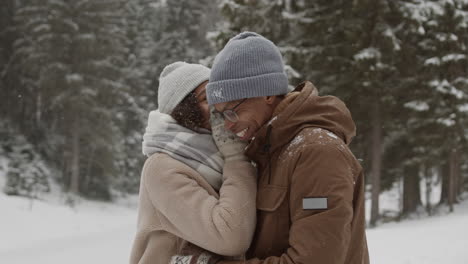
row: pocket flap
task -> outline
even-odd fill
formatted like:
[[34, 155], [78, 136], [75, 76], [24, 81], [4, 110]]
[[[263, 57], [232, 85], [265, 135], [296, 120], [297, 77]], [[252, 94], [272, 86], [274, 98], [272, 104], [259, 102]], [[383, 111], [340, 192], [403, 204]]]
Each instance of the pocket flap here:
[[266, 185], [264, 186], [259, 186], [257, 194], [257, 209], [265, 211], [273, 211], [277, 209], [281, 204], [285, 197], [287, 192], [287, 188], [279, 186]]

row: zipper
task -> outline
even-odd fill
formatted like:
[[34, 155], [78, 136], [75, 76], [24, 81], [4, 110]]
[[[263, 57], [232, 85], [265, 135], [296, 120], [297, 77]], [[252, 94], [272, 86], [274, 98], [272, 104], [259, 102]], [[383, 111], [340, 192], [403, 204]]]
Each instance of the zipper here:
[[270, 151], [271, 147], [270, 139], [272, 127], [270, 124], [267, 129], [266, 139], [266, 143], [263, 147], [263, 151], [267, 153], [268, 161], [268, 174], [269, 172], [268, 179], [268, 184], [270, 184], [271, 180], [271, 175], [272, 171], [271, 164], [271, 155]]

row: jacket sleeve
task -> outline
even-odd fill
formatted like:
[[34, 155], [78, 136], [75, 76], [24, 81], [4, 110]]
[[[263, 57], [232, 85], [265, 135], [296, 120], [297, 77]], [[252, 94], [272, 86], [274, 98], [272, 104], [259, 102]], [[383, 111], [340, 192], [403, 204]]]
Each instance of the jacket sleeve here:
[[[353, 206], [354, 174], [350, 166], [349, 157], [335, 146], [314, 144], [305, 146], [303, 150], [295, 159], [296, 165], [290, 178], [290, 210], [291, 226], [289, 236], [289, 247], [280, 257], [272, 256], [262, 260], [258, 259], [251, 259], [242, 263], [257, 264], [261, 263], [278, 264], [320, 263], [335, 264], [344, 264], [351, 235], [351, 227], [353, 216]], [[323, 210], [313, 210], [303, 209], [303, 198], [327, 198], [328, 208]], [[236, 263], [236, 262], [224, 262], [220, 263]]]
[[223, 183], [219, 191], [219, 199], [208, 193], [206, 189], [199, 185], [189, 174], [193, 172], [185, 166], [181, 166], [178, 161], [170, 159], [163, 160], [156, 159], [144, 168], [144, 185], [152, 204], [157, 210], [163, 229], [179, 237], [214, 253], [227, 256], [243, 255], [248, 248], [252, 239], [256, 221], [256, 210], [255, 206], [256, 192], [256, 170], [249, 161], [234, 161], [226, 162], [223, 169]]

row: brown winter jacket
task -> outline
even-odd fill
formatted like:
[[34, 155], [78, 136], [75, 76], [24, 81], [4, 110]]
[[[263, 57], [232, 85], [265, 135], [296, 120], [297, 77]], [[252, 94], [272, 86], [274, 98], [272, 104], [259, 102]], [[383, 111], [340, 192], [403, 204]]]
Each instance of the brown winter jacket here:
[[187, 245], [187, 241], [220, 255], [229, 256], [236, 256], [243, 255], [247, 249], [251, 241], [255, 227], [256, 170], [249, 161], [244, 160], [226, 161], [223, 168], [223, 184], [219, 191], [219, 195], [199, 173], [181, 162], [165, 154], [157, 153], [149, 157], [146, 161], [142, 172], [139, 197], [139, 206], [137, 230], [132, 249], [130, 260], [130, 264], [168, 264], [172, 256], [176, 255]]
[[[332, 264], [367, 264], [369, 261], [365, 230], [364, 195], [364, 178], [362, 168], [348, 147], [355, 132], [355, 126], [350, 114], [344, 103], [334, 96], [318, 96], [316, 88], [308, 81], [299, 86], [282, 101], [275, 110], [274, 116], [271, 122], [260, 129], [247, 149], [247, 155], [257, 162], [259, 171], [257, 199], [257, 226], [253, 241], [247, 255], [250, 259], [245, 263]], [[324, 201], [323, 197], [327, 199], [325, 203], [326, 209], [317, 204]], [[225, 261], [221, 263], [237, 263]]]

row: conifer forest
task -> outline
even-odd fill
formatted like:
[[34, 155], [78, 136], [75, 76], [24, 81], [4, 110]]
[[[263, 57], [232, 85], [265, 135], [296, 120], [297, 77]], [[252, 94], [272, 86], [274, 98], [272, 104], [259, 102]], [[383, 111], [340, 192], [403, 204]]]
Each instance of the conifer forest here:
[[[290, 85], [294, 86], [305, 80], [311, 80], [322, 95], [334, 95], [343, 100], [351, 111], [357, 127], [357, 134], [350, 146], [365, 170], [367, 198], [370, 202], [370, 225], [375, 226], [381, 221], [397, 221], [415, 213], [432, 215], [442, 208], [450, 210], [465, 197], [468, 184], [468, 0], [281, 0], [277, 1], [257, 0], [126, 0], [3, 0], [0, 9], [0, 169], [5, 172], [5, 182], [0, 191], [8, 195], [35, 198], [59, 188], [60, 192], [89, 199], [111, 201], [119, 196], [138, 193], [141, 171], [145, 158], [140, 148], [149, 112], [157, 108], [158, 77], [163, 67], [175, 61], [183, 61], [211, 66], [214, 58], [231, 37], [243, 31], [255, 31], [273, 41], [282, 53]], [[397, 212], [382, 212], [379, 208], [379, 194], [389, 190], [397, 190], [399, 203]], [[429, 199], [439, 190], [435, 202]]]

